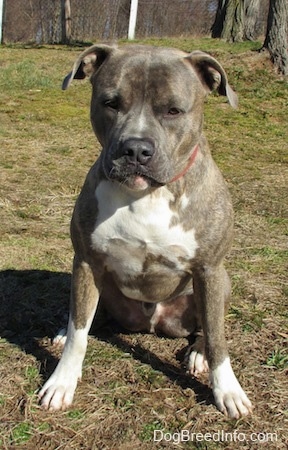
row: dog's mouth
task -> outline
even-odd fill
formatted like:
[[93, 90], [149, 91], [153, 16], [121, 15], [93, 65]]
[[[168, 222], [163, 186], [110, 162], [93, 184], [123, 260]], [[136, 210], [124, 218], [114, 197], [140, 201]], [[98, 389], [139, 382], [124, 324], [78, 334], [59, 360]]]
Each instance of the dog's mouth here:
[[104, 163], [103, 167], [106, 178], [112, 181], [115, 181], [128, 188], [132, 190], [139, 191], [145, 190], [151, 188], [156, 188], [164, 185], [164, 183], [159, 180], [155, 179], [155, 177], [151, 175], [150, 171], [145, 167], [137, 167], [128, 165], [124, 167], [120, 167], [116, 164], [108, 171]]

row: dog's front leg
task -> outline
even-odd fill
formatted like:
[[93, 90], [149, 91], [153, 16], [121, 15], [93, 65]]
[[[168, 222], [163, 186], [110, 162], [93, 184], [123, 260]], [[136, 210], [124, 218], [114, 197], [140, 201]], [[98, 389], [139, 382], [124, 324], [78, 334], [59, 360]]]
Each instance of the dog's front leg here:
[[233, 371], [228, 354], [224, 330], [225, 286], [224, 282], [226, 274], [225, 270], [222, 264], [216, 268], [204, 267], [196, 272], [194, 278], [194, 289], [201, 313], [201, 317], [204, 334], [205, 346], [205, 353], [209, 368], [211, 384], [216, 404], [220, 411], [232, 418], [238, 418], [251, 412], [252, 406], [249, 400], [240, 385]]
[[98, 304], [99, 294], [95, 284], [93, 274], [90, 267], [87, 263], [79, 261], [75, 256], [73, 268], [71, 296], [70, 314], [67, 333], [67, 337], [61, 358], [55, 370], [51, 376], [40, 391], [39, 396], [41, 400], [41, 405], [46, 409], [55, 410], [64, 409], [72, 404], [74, 394], [77, 384], [78, 379], [81, 379], [83, 361], [86, 351], [88, 333]]

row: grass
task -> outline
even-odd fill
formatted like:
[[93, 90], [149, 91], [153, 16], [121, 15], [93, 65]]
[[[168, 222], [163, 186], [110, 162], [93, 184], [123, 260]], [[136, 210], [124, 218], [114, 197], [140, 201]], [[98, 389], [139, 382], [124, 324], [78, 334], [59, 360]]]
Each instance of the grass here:
[[[150, 39], [147, 43], [181, 48], [188, 51], [198, 48], [209, 52], [220, 60], [227, 71], [230, 82], [239, 95], [240, 105], [238, 110], [232, 110], [222, 98], [212, 94], [207, 100], [205, 115], [205, 129], [213, 154], [227, 181], [233, 198], [235, 213], [235, 235], [233, 247], [227, 259], [227, 267], [233, 281], [233, 298], [226, 322], [226, 331], [231, 357], [235, 371], [255, 406], [252, 417], [236, 421], [227, 420], [215, 408], [206, 378], [195, 380], [186, 376], [180, 365], [187, 341], [139, 334], [126, 334], [107, 326], [98, 331], [93, 328], [85, 361], [82, 382], [78, 387], [73, 408], [53, 414], [39, 409], [35, 392], [54, 368], [61, 351], [51, 345], [51, 339], [67, 320], [72, 252], [69, 235], [69, 223], [74, 203], [88, 169], [99, 153], [99, 147], [92, 133], [89, 120], [90, 85], [85, 81], [75, 82], [67, 92], [60, 91], [61, 82], [81, 50], [76, 48], [54, 47], [33, 48], [1, 47], [0, 80], [1, 193], [0, 254], [1, 258], [0, 347], [1, 378], [0, 383], [0, 447], [4, 449], [129, 449], [174, 448], [173, 442], [152, 443], [154, 430], [158, 429], [171, 434], [187, 429], [194, 433], [244, 432], [249, 439], [240, 444], [244, 450], [259, 448], [260, 443], [249, 441], [252, 432], [277, 433], [277, 443], [267, 440], [266, 449], [287, 448], [287, 341], [288, 337], [287, 320], [288, 287], [287, 280], [287, 230], [288, 140], [287, 117], [288, 95], [287, 80], [277, 77], [267, 55], [254, 51], [261, 46], [257, 43], [229, 44], [217, 40], [180, 38], [176, 39]], [[176, 448], [206, 449], [235, 448], [235, 443], [194, 441], [178, 444]]]
[[277, 349], [276, 348], [268, 358], [267, 361], [267, 365], [274, 368], [281, 370], [286, 369], [288, 369], [288, 356], [287, 349], [280, 349], [282, 350]]

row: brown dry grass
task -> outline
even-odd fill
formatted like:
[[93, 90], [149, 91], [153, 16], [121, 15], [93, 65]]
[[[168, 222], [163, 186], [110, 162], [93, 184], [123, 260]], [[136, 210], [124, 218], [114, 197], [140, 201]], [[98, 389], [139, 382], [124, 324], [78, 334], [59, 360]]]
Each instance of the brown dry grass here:
[[[189, 49], [197, 48], [208, 49], [227, 67], [231, 82], [240, 95], [241, 103], [238, 111], [231, 111], [221, 98], [211, 97], [206, 106], [206, 123], [207, 133], [214, 155], [228, 182], [233, 196], [236, 215], [234, 246], [227, 260], [227, 265], [233, 281], [233, 300], [226, 322], [226, 330], [232, 362], [236, 373], [255, 406], [253, 416], [237, 421], [226, 420], [216, 409], [205, 377], [195, 380], [187, 377], [180, 366], [186, 340], [134, 334], [125, 334], [110, 324], [99, 330], [94, 326], [91, 335], [83, 373], [83, 381], [78, 386], [73, 407], [65, 412], [49, 413], [39, 409], [35, 392], [55, 366], [61, 350], [51, 347], [51, 338], [67, 319], [72, 252], [68, 229], [73, 205], [87, 171], [99, 150], [91, 131], [88, 117], [89, 83], [75, 83], [66, 94], [59, 90], [62, 76], [68, 71], [79, 50], [62, 48], [1, 48], [0, 98], [1, 172], [1, 245], [0, 360], [1, 364], [0, 399], [0, 447], [4, 449], [135, 449], [168, 448], [227, 449], [286, 448], [288, 416], [287, 353], [287, 180], [287, 108], [288, 104], [287, 83], [276, 76], [265, 55], [250, 51], [249, 44], [232, 46], [217, 41], [201, 40], [196, 41], [186, 39], [163, 43]], [[152, 443], [154, 429], [176, 432], [185, 429], [195, 433], [237, 432], [246, 434], [247, 442], [224, 442], [203, 441], [175, 444], [171, 442]], [[277, 442], [249, 441], [251, 433], [277, 433]]]

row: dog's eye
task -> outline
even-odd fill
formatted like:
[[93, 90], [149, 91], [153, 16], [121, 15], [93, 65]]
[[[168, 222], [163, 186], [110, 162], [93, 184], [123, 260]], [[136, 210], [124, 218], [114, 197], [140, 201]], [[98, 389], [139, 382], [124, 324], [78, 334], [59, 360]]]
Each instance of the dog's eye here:
[[169, 109], [166, 115], [168, 116], [166, 117], [174, 117], [180, 115], [182, 112], [179, 108], [173, 107]]
[[113, 98], [115, 99], [108, 99], [103, 102], [104, 107], [110, 108], [110, 109], [118, 111], [119, 109], [119, 102], [118, 98]]

